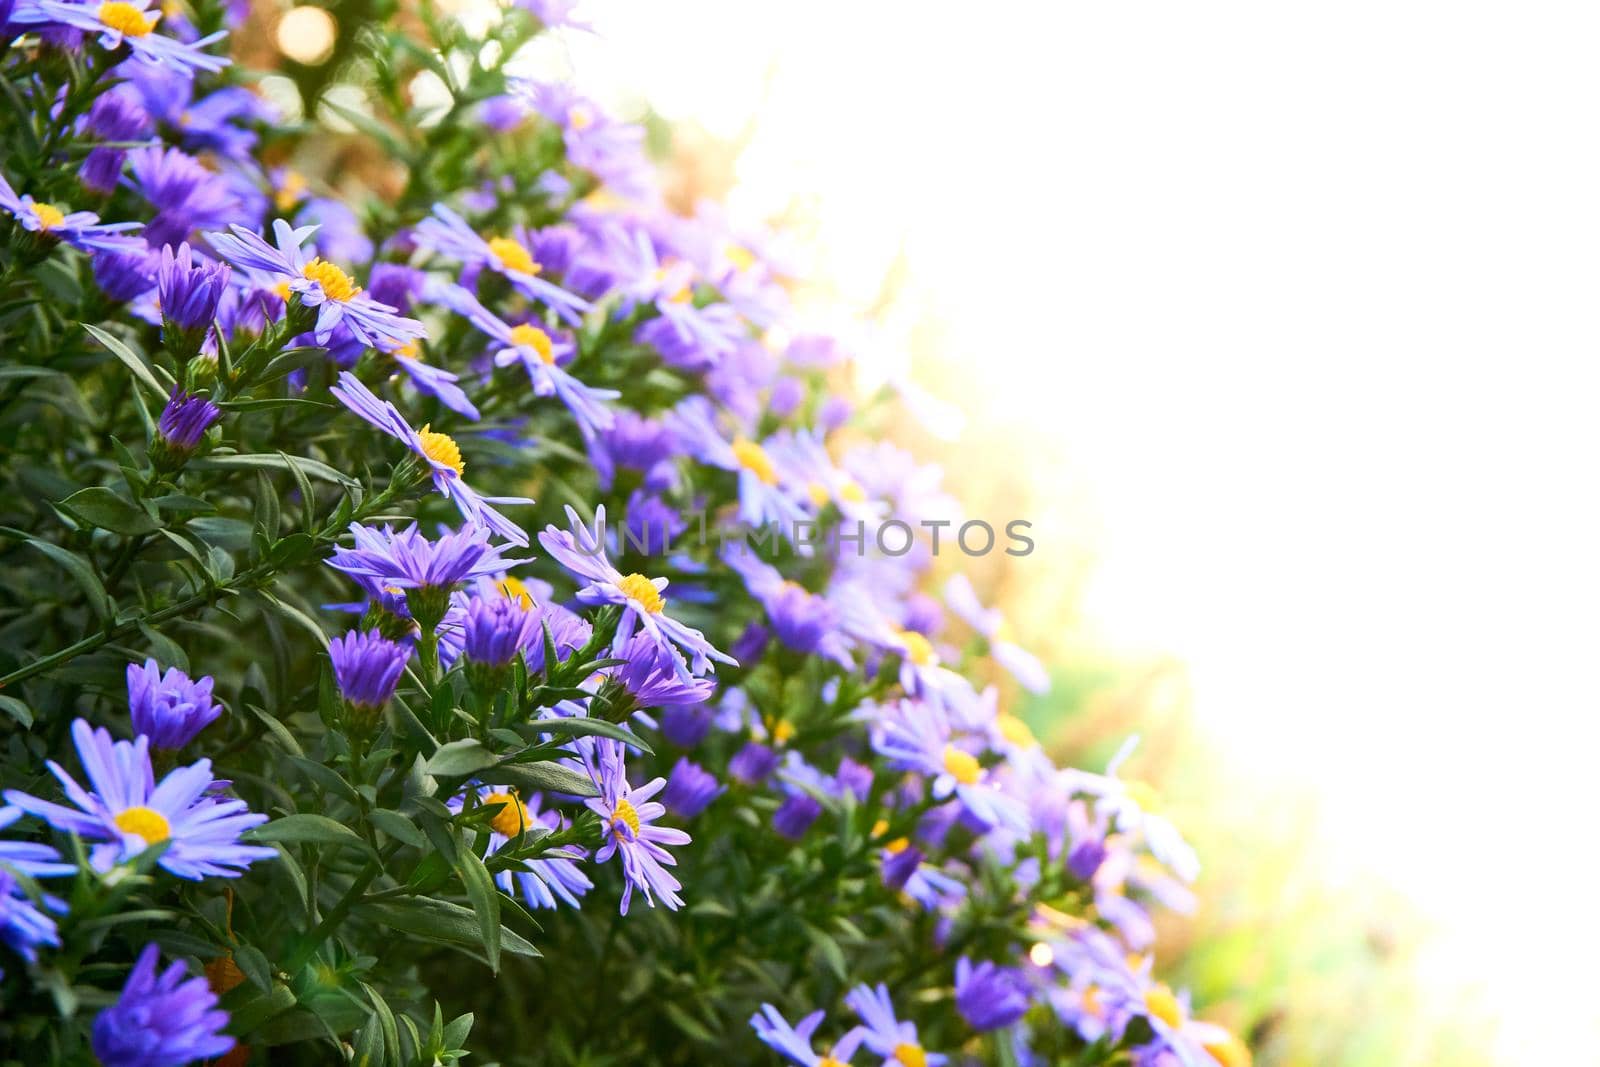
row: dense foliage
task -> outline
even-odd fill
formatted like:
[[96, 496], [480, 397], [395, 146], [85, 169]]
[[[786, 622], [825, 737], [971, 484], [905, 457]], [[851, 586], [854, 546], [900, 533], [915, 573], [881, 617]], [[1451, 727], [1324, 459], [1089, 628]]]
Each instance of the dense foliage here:
[[[934, 469], [871, 437], [851, 398], [845, 345], [796, 326], [773, 241], [705, 207], [684, 215], [664, 198], [641, 133], [568, 87], [506, 74], [538, 32], [584, 32], [559, 1], [506, 9], [490, 49], [426, 7], [345, 26], [333, 70], [365, 103], [310, 107], [321, 122], [289, 123], [222, 54], [244, 11], [124, 0], [17, 0], [7, 14], [0, 126], [0, 731], [0, 1058], [13, 1063], [366, 1062], [615, 1063], [1033, 1063], [1242, 1064], [1249, 1053], [1152, 976], [1152, 906], [1185, 906], [1195, 858], [1134, 782], [1055, 766], [985, 678], [1041, 691], [1048, 679], [959, 575], [929, 596], [939, 555], [1028, 550], [1026, 523], [964, 524]], [[443, 113], [407, 103], [420, 75], [448, 90]]]

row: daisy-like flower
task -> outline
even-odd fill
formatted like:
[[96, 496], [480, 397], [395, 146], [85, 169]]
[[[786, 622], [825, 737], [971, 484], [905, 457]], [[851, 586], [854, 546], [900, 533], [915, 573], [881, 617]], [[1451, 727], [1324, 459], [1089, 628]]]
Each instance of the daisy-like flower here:
[[530, 235], [519, 227], [509, 233], [483, 238], [457, 213], [443, 204], [434, 204], [434, 214], [418, 223], [414, 232], [419, 245], [471, 266], [491, 269], [503, 275], [523, 294], [548, 305], [565, 321], [576, 324], [591, 306], [589, 302], [541, 277], [544, 267], [535, 259], [531, 249], [534, 243]]
[[318, 229], [317, 225], [295, 228], [282, 218], [273, 222], [274, 245], [250, 229], [234, 224], [230, 233], [209, 233], [205, 236], [217, 253], [238, 267], [256, 271], [285, 283], [289, 294], [298, 294], [305, 306], [319, 309], [314, 331], [318, 340], [323, 342], [342, 321], [362, 344], [390, 353], [427, 334], [421, 322], [400, 315], [394, 307], [373, 299], [340, 267], [315, 255], [308, 258], [302, 246]]
[[349, 371], [341, 372], [339, 383], [330, 390], [346, 407], [373, 426], [402, 442], [417, 456], [428, 464], [435, 488], [454, 503], [464, 518], [486, 527], [519, 547], [525, 547], [530, 543], [527, 533], [494, 508], [491, 504], [532, 504], [532, 499], [517, 497], [485, 497], [473, 490], [464, 480], [465, 465], [458, 444], [448, 435], [430, 430], [428, 424], [414, 430], [392, 403], [381, 400]]
[[681, 656], [671, 647], [664, 649], [648, 632], [638, 632], [615, 654], [625, 662], [605, 672], [610, 686], [602, 688], [602, 694], [611, 691], [610, 705], [621, 713], [610, 717], [618, 719], [637, 710], [701, 704], [711, 697], [716, 684], [710, 678], [693, 678], [684, 667]]
[[700, 632], [664, 614], [665, 602], [662, 593], [669, 584], [666, 578], [651, 579], [639, 573], [623, 575], [609, 562], [605, 550], [605, 507], [597, 508], [594, 530], [588, 529], [571, 506], [565, 508], [571, 532], [550, 525], [539, 536], [540, 543], [565, 569], [590, 583], [578, 591], [577, 601], [590, 605], [614, 604], [623, 608], [612, 651], [622, 651], [637, 630], [642, 630], [661, 648], [669, 651], [676, 644], [692, 656], [691, 670], [698, 675], [711, 670], [711, 659], [736, 666], [734, 659], [714, 648]]
[[215, 679], [207, 675], [196, 681], [177, 668], [170, 668], [163, 674], [155, 659], [149, 657], [143, 665], [130, 664], [126, 672], [129, 707], [134, 733], [148, 737], [154, 748], [176, 749], [187, 745], [207, 726], [218, 719], [225, 709], [211, 698]]
[[663, 805], [650, 799], [666, 785], [666, 778], [658, 777], [636, 790], [629, 785], [626, 774], [624, 745], [609, 738], [583, 739], [583, 760], [602, 796], [584, 802], [602, 818], [604, 843], [594, 857], [601, 864], [616, 856], [621, 860], [625, 878], [620, 909], [626, 915], [634, 888], [642, 890], [653, 908], [657, 895], [668, 910], [675, 910], [683, 904], [677, 893], [683, 886], [665, 869], [677, 863], [663, 846], [689, 844], [691, 836], [683, 831], [652, 824], [667, 811]]
[[873, 728], [873, 747], [898, 769], [917, 771], [932, 778], [932, 796], [942, 800], [954, 795], [968, 812], [987, 827], [1001, 827], [1022, 835], [1029, 831], [1026, 805], [1005, 793], [993, 782], [993, 772], [984, 768], [977, 756], [959, 744], [944, 713], [934, 705], [903, 699], [896, 704], [883, 709]]
[[11, 23], [32, 26], [55, 25], [98, 34], [101, 47], [113, 52], [126, 44], [135, 57], [193, 72], [219, 72], [231, 62], [227, 57], [205, 53], [205, 48], [224, 39], [228, 32], [220, 31], [187, 43], [153, 32], [163, 13], [159, 6], [152, 7], [152, 0], [82, 0], [19, 0], [11, 17]]
[[217, 1009], [218, 998], [203, 976], [190, 977], [186, 963], [178, 959], [158, 976], [159, 948], [152, 942], [140, 954], [117, 1002], [100, 1013], [93, 1026], [91, 1044], [96, 1057], [104, 1067], [166, 1067], [219, 1057], [233, 1048], [236, 1040], [222, 1032], [229, 1020], [227, 1012]]
[[845, 1002], [861, 1019], [860, 1038], [872, 1052], [885, 1057], [885, 1067], [939, 1067], [948, 1061], [944, 1054], [927, 1052], [919, 1043], [917, 1027], [913, 1022], [897, 1020], [886, 985], [880, 983], [875, 989], [864, 984], [856, 987], [845, 998]]
[[47, 764], [78, 811], [13, 789], [5, 791], [5, 801], [61, 830], [97, 843], [91, 851], [91, 864], [102, 873], [155, 845], [169, 843], [158, 864], [179, 878], [238, 877], [252, 862], [276, 857], [275, 849], [241, 844], [238, 837], [245, 831], [268, 821], [268, 815], [250, 812], [243, 800], [218, 798], [209, 758], [174, 770], [157, 783], [149, 760], [149, 738], [114, 742], [106, 729], [93, 729], [81, 718], [72, 724], [72, 735], [92, 789], [86, 790], [54, 760]]
[[666, 419], [687, 451], [702, 463], [737, 473], [738, 478], [739, 518], [748, 525], [758, 527], [777, 524], [786, 536], [791, 536], [796, 521], [806, 518], [806, 513], [784, 486], [780, 468], [762, 444], [744, 435], [736, 435], [730, 442], [718, 428], [710, 401], [700, 396], [692, 396], [679, 403]]
[[[7, 867], [35, 879], [67, 876], [75, 873], [76, 868], [71, 864], [61, 862], [58, 851], [47, 844], [0, 839], [0, 867]], [[0, 807], [0, 829], [8, 828], [25, 814], [21, 809], [13, 806]]]
[[574, 356], [575, 346], [532, 323], [508, 324], [486, 308], [470, 293], [458, 285], [440, 286], [440, 296], [448, 306], [471, 321], [475, 327], [502, 346], [493, 353], [494, 365], [506, 367], [519, 362], [529, 374], [536, 396], [557, 396], [572, 413], [586, 438], [612, 427], [613, 415], [606, 402], [620, 397], [620, 391], [589, 387], [575, 378], [560, 365]]
[[121, 255], [142, 254], [146, 248], [142, 239], [128, 235], [128, 231], [139, 229], [142, 224], [137, 222], [102, 224], [95, 213], [86, 211], [67, 211], [55, 205], [35, 200], [30, 194], [19, 194], [4, 177], [0, 175], [0, 207], [10, 214], [18, 226], [48, 241], [60, 241], [86, 252], [106, 252]]
[[790, 474], [791, 491], [818, 511], [832, 504], [845, 518], [873, 523], [883, 518], [887, 508], [881, 501], [870, 500], [860, 483], [833, 463], [820, 435], [811, 430], [793, 431], [785, 430], [773, 435], [765, 447], [779, 467]]
[[454, 532], [445, 532], [432, 541], [420, 533], [415, 523], [399, 531], [390, 526], [379, 528], [353, 522], [349, 528], [353, 547], [337, 547], [326, 563], [362, 583], [382, 589], [407, 591], [412, 612], [434, 617], [430, 625], [436, 624], [450, 590], [464, 582], [501, 573], [528, 560], [504, 558], [504, 547], [490, 544], [491, 531], [487, 527], [469, 522]]
[[674, 814], [684, 819], [694, 818], [704, 811], [726, 788], [711, 774], [698, 764], [685, 757], [680, 757], [670, 773], [666, 789], [662, 796], [662, 803]]
[[437, 399], [452, 411], [474, 421], [480, 417], [479, 411], [459, 384], [459, 375], [422, 361], [420, 345], [415, 339], [386, 352], [393, 360], [396, 370], [405, 375], [419, 392]]
[[1011, 640], [1006, 621], [998, 608], [985, 609], [978, 600], [970, 581], [965, 575], [956, 574], [945, 585], [945, 599], [950, 608], [988, 642], [990, 655], [1025, 688], [1036, 693], [1046, 692], [1049, 687], [1049, 676], [1038, 659]]
[[[521, 860], [524, 869], [507, 869], [495, 873], [495, 881], [508, 895], [519, 889], [530, 907], [552, 909], [562, 903], [574, 908], [580, 907], [580, 900], [594, 885], [577, 864], [584, 858], [580, 850], [567, 848], [550, 851], [536, 858]], [[540, 796], [534, 793], [526, 804], [516, 793], [501, 786], [478, 786], [474, 791], [478, 805], [497, 808], [488, 825], [491, 832], [484, 858], [498, 852], [521, 835], [534, 830], [558, 830], [563, 820], [555, 810], [540, 812]], [[452, 812], [459, 812], [466, 806], [463, 795], [448, 802]]]
[[[45, 844], [0, 839], [0, 943], [28, 962], [35, 962], [39, 946], [59, 947], [55, 920], [45, 911], [66, 912], [65, 901], [44, 893], [38, 904], [24, 892], [14, 876], [18, 873], [37, 879], [68, 876], [75, 873], [75, 866], [61, 862], [56, 850]], [[14, 807], [2, 807], [0, 811], [0, 829], [7, 827], [22, 817], [22, 811]]]
[[1168, 868], [1183, 883], [1193, 883], [1200, 873], [1200, 862], [1195, 852], [1172, 822], [1155, 810], [1158, 799], [1153, 789], [1143, 782], [1122, 779], [1118, 772], [1140, 742], [1135, 735], [1128, 739], [1110, 761], [1104, 775], [1074, 769], [1061, 772], [1072, 790], [1095, 797], [1097, 810], [1108, 815], [1115, 829], [1142, 841], [1153, 856]]
[[803, 1018], [797, 1026], [791, 1026], [771, 1003], [762, 1003], [760, 1011], [751, 1017], [750, 1024], [761, 1041], [800, 1067], [847, 1067], [866, 1034], [859, 1028], [854, 1028], [838, 1042], [821, 1054], [816, 1052], [813, 1045], [813, 1036], [824, 1018], [825, 1012], [819, 1009]]

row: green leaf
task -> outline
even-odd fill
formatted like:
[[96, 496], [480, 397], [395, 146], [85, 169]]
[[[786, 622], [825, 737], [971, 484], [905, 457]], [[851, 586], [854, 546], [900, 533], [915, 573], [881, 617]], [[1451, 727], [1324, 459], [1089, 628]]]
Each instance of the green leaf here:
[[25, 728], [31, 727], [34, 721], [31, 709], [19, 699], [6, 695], [0, 694], [0, 710], [4, 711]]
[[479, 776], [485, 783], [508, 784], [516, 786], [525, 793], [546, 790], [581, 797], [593, 797], [601, 795], [589, 776], [552, 762], [518, 764], [503, 763], [481, 772]]
[[399, 812], [381, 808], [376, 808], [369, 813], [369, 819], [377, 829], [391, 837], [419, 849], [427, 847], [427, 839], [412, 821]]
[[653, 749], [637, 735], [623, 726], [601, 719], [589, 717], [574, 716], [570, 717], [553, 717], [519, 725], [525, 734], [546, 734], [556, 736], [571, 736], [597, 735], [615, 739], [637, 748], [645, 754], [653, 754]]
[[83, 328], [98, 340], [132, 371], [136, 380], [152, 393], [154, 397], [165, 403], [171, 393], [171, 384], [163, 386], [150, 365], [121, 341], [106, 331], [88, 323], [84, 323]]
[[424, 768], [425, 773], [437, 777], [453, 777], [466, 776], [498, 762], [499, 757], [476, 740], [466, 739], [442, 745], [427, 762]]
[[211, 455], [191, 460], [189, 466], [196, 469], [226, 470], [265, 469], [293, 473], [298, 470], [309, 477], [344, 486], [357, 486], [357, 482], [322, 462], [304, 457], [293, 457], [283, 454], [247, 453], [227, 455]]
[[[482, 934], [478, 919], [472, 910], [450, 902], [423, 897], [411, 897], [364, 904], [359, 909], [378, 922], [398, 930], [458, 948], [475, 949], [482, 947]], [[541, 955], [534, 946], [519, 934], [502, 926], [500, 932], [502, 950], [518, 956], [535, 957]]]
[[350, 828], [328, 817], [310, 813], [300, 813], [285, 816], [246, 832], [244, 837], [254, 842], [303, 843], [323, 844], [339, 847], [354, 847], [367, 850], [367, 843]]
[[129, 536], [152, 533], [158, 526], [141, 507], [105, 486], [92, 486], [78, 491], [59, 503], [60, 507], [78, 520], [92, 526]]
[[491, 970], [498, 971], [501, 948], [500, 894], [483, 862], [472, 849], [463, 849], [458, 852], [456, 868], [478, 921], [482, 941]]
[[67, 570], [89, 598], [90, 606], [98, 617], [105, 619], [111, 617], [113, 605], [97, 574], [87, 560], [55, 544], [31, 537], [24, 533], [10, 528], [0, 528], [0, 533], [24, 541]]
[[310, 780], [327, 792], [338, 796], [355, 806], [359, 806], [360, 798], [354, 787], [332, 768], [320, 762], [295, 755], [289, 755], [284, 757]]

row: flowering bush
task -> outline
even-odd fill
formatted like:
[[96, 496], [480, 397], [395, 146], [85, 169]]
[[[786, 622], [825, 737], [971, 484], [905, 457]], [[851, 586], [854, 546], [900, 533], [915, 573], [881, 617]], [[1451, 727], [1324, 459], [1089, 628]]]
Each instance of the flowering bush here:
[[[220, 51], [241, 10], [126, 0], [14, 0], [5, 13], [0, 395], [0, 785], [0, 1045], [19, 1061], [157, 1065], [201, 1061], [455, 1063], [471, 1048], [511, 1063], [733, 1062], [1241, 1064], [1249, 1053], [1152, 976], [1150, 908], [1186, 905], [1195, 857], [1133, 782], [1055, 766], [984, 679], [995, 665], [1032, 690], [1047, 679], [960, 576], [928, 596], [940, 524], [955, 514], [934, 470], [860, 432], [841, 343], [797, 328], [769, 236], [668, 206], [637, 128], [566, 87], [507, 76], [525, 42], [571, 18], [559, 0], [506, 10], [492, 50], [432, 14], [375, 6], [340, 63], [368, 106], [320, 109], [352, 133], [285, 123]], [[427, 71], [450, 90], [443, 116], [409, 107], [403, 87]], [[382, 156], [359, 172], [343, 149]]]

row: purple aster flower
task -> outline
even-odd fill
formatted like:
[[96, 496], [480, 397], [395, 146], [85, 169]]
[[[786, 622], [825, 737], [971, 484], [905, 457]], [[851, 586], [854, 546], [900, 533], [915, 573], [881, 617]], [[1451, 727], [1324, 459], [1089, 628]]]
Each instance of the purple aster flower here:
[[185, 393], [176, 384], [158, 420], [156, 457], [160, 467], [171, 467], [179, 463], [197, 448], [207, 430], [221, 418], [221, 410], [205, 396]]
[[[60, 856], [56, 849], [43, 843], [27, 842], [0, 839], [0, 864], [35, 879], [61, 877], [76, 874], [76, 867], [71, 864], [60, 862]], [[21, 809], [11, 806], [0, 807], [0, 829], [8, 828], [25, 814]]]
[[574, 166], [592, 173], [619, 195], [635, 199], [646, 199], [653, 192], [653, 170], [644, 153], [644, 129], [638, 125], [614, 121], [591, 101], [576, 94], [570, 86], [561, 83], [547, 84], [528, 81], [515, 86], [514, 90], [524, 95], [531, 107], [547, 119], [561, 126], [568, 159]]
[[840, 629], [837, 609], [826, 598], [812, 593], [796, 583], [785, 580], [776, 568], [762, 560], [744, 544], [730, 543], [722, 552], [723, 561], [744, 580], [747, 589], [765, 608], [774, 633], [785, 646], [805, 654], [815, 653], [849, 668], [853, 665], [850, 641]]
[[691, 677], [683, 665], [681, 656], [670, 646], [664, 648], [646, 632], [635, 634], [622, 648], [612, 653], [625, 662], [607, 671], [610, 682], [626, 692], [628, 711], [676, 706], [703, 704], [714, 693], [715, 683], [711, 679]]
[[409, 646], [386, 639], [379, 632], [353, 630], [329, 642], [329, 651], [337, 685], [345, 699], [355, 708], [368, 713], [374, 713], [388, 703], [398, 684], [410, 655]]
[[197, 229], [222, 226], [240, 217], [241, 205], [235, 192], [226, 180], [203, 165], [200, 161], [178, 149], [150, 147], [129, 152], [130, 184], [145, 199], [157, 208], [156, 215], [146, 226], [144, 235], [152, 248], [183, 242]]
[[[318, 228], [318, 250], [331, 260], [355, 263], [367, 263], [374, 255], [374, 246], [357, 215], [341, 201], [325, 197], [311, 196], [304, 200], [295, 219], [302, 224], [315, 224]], [[381, 299], [374, 294], [373, 299]]]
[[873, 728], [873, 747], [897, 769], [917, 771], [933, 778], [932, 795], [941, 800], [954, 794], [969, 813], [985, 825], [1003, 827], [1017, 833], [1029, 832], [1027, 809], [1021, 802], [1001, 791], [993, 780], [993, 772], [985, 769], [975, 755], [957, 743], [945, 714], [935, 705], [906, 700], [884, 709]]
[[757, 660], [764, 652], [771, 637], [771, 633], [767, 627], [758, 622], [752, 620], [730, 646], [729, 652], [737, 661], [746, 662]]
[[881, 878], [886, 888], [903, 893], [929, 911], [952, 907], [966, 896], [966, 887], [963, 882], [928, 864], [924, 853], [904, 838], [887, 843], [881, 854]]
[[523, 102], [512, 94], [499, 94], [480, 101], [477, 110], [478, 118], [486, 128], [497, 133], [507, 133], [517, 128], [527, 118], [528, 112]]
[[990, 655], [1025, 688], [1037, 694], [1049, 690], [1049, 675], [1037, 658], [1010, 640], [1006, 622], [999, 609], [984, 609], [979, 602], [970, 582], [964, 574], [952, 576], [945, 586], [945, 599], [951, 610], [988, 641]]
[[[567, 848], [548, 851], [537, 858], [522, 859], [519, 866], [495, 872], [495, 882], [508, 895], [518, 888], [531, 908], [555, 909], [562, 902], [573, 908], [581, 907], [580, 900], [594, 885], [577, 864], [584, 858], [580, 849]], [[534, 793], [526, 804], [516, 793], [501, 786], [479, 786], [473, 790], [479, 805], [499, 808], [489, 821], [490, 835], [484, 858], [495, 854], [518, 837], [531, 831], [551, 831], [561, 828], [561, 815], [553, 810], [541, 813], [539, 796]], [[465, 806], [464, 796], [449, 801], [449, 809], [459, 813]]]
[[352, 548], [336, 547], [326, 563], [353, 578], [369, 580], [384, 588], [424, 591], [442, 600], [443, 594], [461, 583], [502, 573], [511, 567], [526, 563], [526, 559], [504, 557], [505, 546], [490, 544], [491, 530], [470, 521], [455, 531], [446, 531], [432, 541], [420, 533], [416, 523], [398, 531], [389, 525], [379, 528], [353, 522], [348, 529], [353, 541]]
[[670, 488], [677, 481], [673, 461], [678, 453], [677, 437], [662, 422], [642, 416], [630, 409], [614, 408], [612, 425], [594, 436], [589, 442], [589, 452], [602, 489], [610, 491], [618, 468], [644, 473], [644, 489], [659, 490]]
[[941, 1067], [948, 1059], [944, 1054], [926, 1052], [919, 1043], [917, 1028], [913, 1022], [897, 1020], [886, 985], [880, 983], [875, 989], [864, 984], [856, 987], [845, 998], [845, 1002], [861, 1019], [861, 1039], [871, 1051], [905, 1067]]
[[371, 299], [341, 267], [317, 256], [307, 258], [302, 246], [318, 228], [314, 226], [295, 228], [281, 218], [273, 223], [275, 245], [267, 243], [260, 235], [236, 223], [229, 233], [207, 233], [206, 238], [222, 257], [235, 265], [288, 281], [289, 292], [299, 295], [305, 306], [319, 308], [314, 333], [319, 340], [326, 339], [340, 322], [345, 322], [358, 339], [372, 347], [390, 352], [426, 335], [422, 323], [399, 315], [393, 307]]
[[817, 427], [827, 433], [847, 425], [854, 413], [854, 406], [849, 398], [838, 395], [831, 395], [822, 402], [817, 414]]
[[489, 668], [502, 668], [510, 665], [515, 657], [541, 639], [538, 613], [525, 607], [514, 598], [496, 595], [489, 597], [474, 596], [468, 599], [463, 630], [463, 653], [468, 660]]
[[395, 368], [406, 376], [419, 393], [436, 398], [449, 409], [475, 422], [481, 416], [478, 409], [459, 385], [459, 375], [424, 362], [419, 343], [414, 340], [387, 353], [393, 359]]
[[669, 586], [666, 578], [650, 579], [637, 572], [624, 576], [608, 560], [605, 551], [605, 507], [597, 509], [594, 530], [589, 530], [569, 505], [566, 510], [571, 532], [549, 526], [539, 536], [540, 544], [569, 571], [590, 583], [578, 591], [577, 601], [590, 605], [613, 604], [623, 608], [612, 651], [622, 650], [638, 628], [649, 635], [661, 649], [670, 649], [675, 643], [693, 656], [692, 671], [698, 674], [710, 671], [712, 659], [736, 666], [731, 658], [711, 646], [702, 633], [683, 624], [664, 613], [665, 602], [661, 594]]
[[776, 770], [779, 760], [778, 754], [767, 746], [758, 742], [752, 741], [746, 743], [729, 761], [728, 769], [731, 776], [740, 781], [749, 784], [754, 784], [765, 780]]
[[677, 862], [662, 846], [688, 844], [692, 838], [685, 831], [652, 825], [666, 810], [663, 805], [650, 799], [667, 784], [661, 776], [634, 790], [627, 782], [624, 745], [609, 738], [583, 738], [583, 760], [602, 796], [584, 803], [602, 818], [604, 843], [595, 855], [596, 862], [604, 863], [616, 854], [622, 864], [625, 880], [620, 909], [626, 915], [634, 888], [642, 890], [653, 908], [657, 895], [670, 911], [683, 905], [677, 891], [683, 887], [665, 868]]
[[860, 1028], [854, 1028], [824, 1053], [818, 1054], [814, 1049], [812, 1036], [824, 1019], [825, 1013], [819, 1009], [802, 1019], [798, 1026], [791, 1026], [772, 1004], [763, 1003], [759, 1012], [751, 1017], [750, 1023], [760, 1040], [792, 1062], [803, 1067], [847, 1067], [865, 1035]]
[[[106, 142], [126, 142], [144, 139], [151, 134], [152, 121], [142, 102], [139, 92], [130, 86], [117, 85], [96, 97], [84, 121], [84, 128]], [[109, 195], [116, 189], [127, 153], [126, 149], [101, 145], [91, 149], [79, 171], [79, 178], [88, 189], [102, 195]]]
[[769, 411], [779, 418], [786, 419], [795, 413], [804, 401], [806, 396], [806, 387], [804, 382], [797, 378], [785, 376], [774, 382], [769, 393], [767, 406]]
[[86, 211], [67, 212], [51, 204], [36, 201], [28, 194], [19, 195], [4, 177], [0, 175], [0, 207], [10, 214], [22, 229], [35, 234], [44, 242], [62, 241], [85, 252], [107, 252], [119, 254], [143, 253], [146, 248], [142, 239], [128, 235], [127, 231], [138, 229], [143, 224], [136, 222], [101, 224], [96, 214]]
[[[39, 946], [59, 947], [60, 943], [55, 920], [37, 905], [23, 890], [13, 874], [0, 864], [0, 943], [27, 962], [37, 962]], [[45, 908], [61, 913], [66, 910], [65, 903], [58, 898], [46, 895], [43, 899]]]
[[669, 554], [672, 542], [687, 530], [688, 526], [680, 513], [655, 494], [636, 488], [627, 501], [626, 522], [623, 532], [623, 544], [646, 556], [660, 556]]
[[519, 229], [509, 234], [484, 239], [457, 213], [443, 204], [434, 204], [434, 215], [421, 221], [414, 230], [418, 245], [474, 267], [486, 267], [503, 275], [523, 294], [548, 305], [565, 321], [576, 324], [591, 306], [589, 302], [540, 277], [544, 268], [533, 256], [530, 247], [532, 240], [526, 232]]
[[664, 709], [659, 717], [661, 732], [668, 740], [682, 748], [692, 748], [698, 745], [712, 725], [713, 714], [710, 708], [702, 704], [687, 706], [670, 706]]
[[446, 434], [431, 431], [427, 424], [414, 430], [392, 403], [380, 400], [354, 375], [345, 370], [330, 392], [359, 417], [403, 443], [429, 466], [435, 489], [454, 502], [464, 518], [482, 525], [519, 547], [527, 547], [529, 535], [490, 505], [495, 504], [532, 504], [532, 500], [519, 497], [484, 497], [473, 490], [464, 480], [465, 463], [454, 440]]
[[572, 344], [531, 323], [508, 324], [482, 306], [472, 294], [459, 286], [447, 285], [440, 289], [441, 299], [454, 310], [468, 319], [475, 327], [502, 346], [492, 354], [497, 367], [520, 363], [528, 373], [536, 396], [555, 396], [571, 411], [585, 437], [611, 426], [612, 415], [605, 403], [622, 395], [616, 390], [591, 388], [568, 373], [560, 364], [576, 351]]
[[1021, 971], [1015, 968], [1001, 967], [989, 961], [981, 961], [975, 966], [964, 956], [957, 961], [955, 972], [955, 998], [957, 1009], [975, 1031], [984, 1032], [1009, 1026], [1021, 1019], [1031, 1005], [1027, 983]]
[[835, 778], [841, 788], [852, 793], [858, 802], [865, 801], [870, 793], [874, 778], [873, 770], [871, 766], [852, 759], [848, 756], [841, 756]]
[[634, 341], [654, 348], [667, 366], [689, 373], [699, 373], [716, 367], [736, 350], [738, 343], [748, 336], [748, 327], [733, 308], [725, 304], [713, 304], [701, 309], [682, 301], [667, 304], [663, 314], [641, 324], [634, 333]]
[[142, 666], [130, 663], [126, 671], [129, 707], [134, 732], [149, 738], [151, 747], [159, 749], [174, 749], [184, 747], [223, 713], [223, 707], [211, 699], [215, 679], [205, 675], [196, 682], [178, 668], [170, 668], [163, 674], [155, 659], [149, 657]]
[[712, 775], [699, 765], [681, 756], [670, 773], [662, 799], [666, 808], [681, 818], [690, 819], [696, 817], [718, 796], [726, 790]]
[[156, 943], [149, 943], [141, 953], [129, 975], [118, 1002], [100, 1012], [93, 1026], [91, 1044], [96, 1057], [104, 1067], [169, 1067], [220, 1056], [234, 1047], [235, 1039], [223, 1033], [230, 1016], [217, 1008], [218, 998], [204, 977], [189, 977], [186, 963], [178, 959], [157, 976], [160, 952]]
[[516, 0], [517, 5], [528, 11], [547, 28], [560, 28], [567, 27], [584, 30], [592, 30], [592, 26], [574, 16], [574, 11], [583, 0]]
[[150, 0], [111, 0], [107, 2], [60, 0], [19, 0], [10, 19], [13, 24], [46, 27], [64, 27], [88, 33], [98, 33], [101, 47], [113, 53], [126, 44], [135, 57], [192, 71], [220, 72], [230, 62], [227, 58], [205, 53], [203, 49], [224, 39], [227, 31], [219, 31], [193, 42], [185, 43], [153, 32], [162, 14], [160, 9], [150, 10]]
[[192, 356], [199, 351], [216, 317], [220, 301], [229, 284], [230, 266], [196, 257], [188, 244], [183, 243], [175, 255], [170, 245], [163, 248], [156, 276], [158, 300], [163, 320], [163, 340], [182, 357]]
[[180, 879], [199, 880], [207, 876], [237, 877], [254, 861], [276, 857], [275, 849], [239, 844], [240, 834], [267, 821], [267, 815], [250, 812], [242, 800], [218, 799], [209, 758], [174, 770], [157, 783], [149, 760], [149, 738], [113, 742], [106, 729], [94, 730], [80, 718], [72, 724], [73, 737], [92, 790], [86, 791], [53, 760], [47, 764], [78, 811], [12, 789], [5, 792], [6, 801], [66, 832], [97, 843], [91, 852], [91, 864], [102, 873], [159, 843], [169, 844], [157, 863]]
[[804, 792], [793, 792], [788, 795], [773, 815], [773, 827], [781, 835], [792, 840], [799, 840], [822, 813], [823, 807], [815, 798]]
[[155, 288], [155, 272], [160, 260], [151, 254], [142, 239], [136, 238], [133, 245], [120, 251], [93, 256], [90, 262], [95, 282], [110, 300], [118, 302], [136, 302], [133, 312], [139, 315], [146, 298], [152, 296]]
[[738, 435], [730, 442], [717, 427], [711, 403], [702, 396], [691, 396], [679, 403], [668, 416], [668, 422], [687, 451], [702, 463], [736, 473], [738, 477], [739, 518], [749, 526], [762, 527], [777, 524], [786, 536], [791, 534], [795, 523], [807, 515], [783, 487], [779, 468], [763, 446], [746, 436]]
[[564, 662], [576, 651], [586, 646], [593, 634], [593, 625], [566, 607], [555, 603], [545, 602], [534, 606], [538, 619], [536, 626], [536, 638], [527, 651], [527, 660], [530, 671], [541, 672], [545, 670], [543, 632], [548, 629], [559, 662]]

